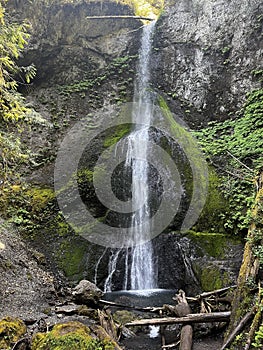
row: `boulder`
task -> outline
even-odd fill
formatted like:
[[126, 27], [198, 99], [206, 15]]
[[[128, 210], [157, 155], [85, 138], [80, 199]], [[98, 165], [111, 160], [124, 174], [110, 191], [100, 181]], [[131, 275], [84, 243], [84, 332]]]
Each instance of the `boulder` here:
[[103, 292], [93, 283], [87, 280], [81, 280], [78, 285], [74, 288], [72, 293], [74, 301], [77, 303], [84, 304], [97, 304], [99, 300], [103, 295]]

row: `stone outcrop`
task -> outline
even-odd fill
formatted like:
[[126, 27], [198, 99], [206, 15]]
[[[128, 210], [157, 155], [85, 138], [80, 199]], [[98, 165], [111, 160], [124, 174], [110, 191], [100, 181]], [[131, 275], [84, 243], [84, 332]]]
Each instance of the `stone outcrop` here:
[[24, 56], [21, 60], [21, 64], [28, 64], [35, 63], [37, 70], [37, 76], [34, 84], [42, 84], [49, 87], [55, 84], [60, 84], [64, 85], [93, 76], [94, 72], [107, 66], [114, 58], [130, 53], [131, 47], [134, 46], [134, 31], [141, 26], [141, 22], [135, 19], [90, 19], [86, 17], [109, 15], [132, 15], [133, 13], [130, 7], [114, 1], [80, 1], [64, 3], [53, 2], [49, 5], [44, 2], [39, 1], [33, 2], [26, 1], [16, 6], [14, 5], [15, 1], [10, 0], [9, 5], [13, 10], [12, 14], [20, 20], [25, 19], [29, 21], [31, 25], [31, 37]]
[[232, 1], [212, 0], [207, 1], [201, 0], [183, 0], [179, 1], [167, 0], [166, 5], [166, 10], [159, 20], [156, 32], [154, 56], [153, 62], [154, 82], [158, 88], [170, 97], [170, 105], [179, 104], [185, 113], [185, 119], [193, 126], [204, 126], [209, 119], [223, 119], [240, 108], [247, 92], [259, 87], [261, 83], [257, 78], [257, 71], [261, 69], [263, 49], [262, 44], [263, 6], [261, 0], [236, 0]]

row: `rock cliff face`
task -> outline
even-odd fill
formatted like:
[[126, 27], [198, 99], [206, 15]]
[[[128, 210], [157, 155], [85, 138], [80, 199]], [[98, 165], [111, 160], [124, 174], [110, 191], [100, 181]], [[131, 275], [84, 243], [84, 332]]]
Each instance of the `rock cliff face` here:
[[[36, 161], [40, 166], [27, 178], [34, 183], [53, 186], [53, 167], [58, 145], [71, 126], [82, 117], [88, 117], [91, 125], [97, 110], [104, 108], [109, 110], [111, 106], [132, 100], [134, 75], [142, 23], [137, 20], [87, 19], [87, 16], [126, 14], [132, 14], [132, 8], [114, 1], [85, 1], [68, 4], [39, 5], [39, 1], [21, 1], [9, 0], [8, 5], [13, 17], [30, 19], [32, 26], [32, 35], [26, 51], [20, 62], [24, 65], [34, 63], [37, 68], [37, 77], [29, 87], [21, 89], [27, 100], [48, 122], [42, 129], [32, 130], [30, 134], [25, 135], [25, 140], [37, 155]], [[165, 10], [157, 22], [151, 66], [153, 88], [166, 99], [172, 112], [182, 117], [192, 128], [201, 127], [212, 119], [223, 119], [239, 109], [247, 92], [261, 85], [256, 73], [262, 66], [262, 42], [263, 6], [261, 0], [175, 0], [167, 0]], [[97, 255], [103, 254], [103, 248], [94, 248], [72, 233], [56, 212], [51, 221], [42, 228], [39, 236], [42, 240], [42, 247], [50, 260], [56, 260], [62, 269], [66, 270], [68, 278], [77, 279], [93, 275]], [[170, 235], [159, 240], [157, 252], [161, 257], [160, 280], [163, 287], [175, 286], [173, 278], [183, 289], [187, 283], [188, 291], [191, 276], [185, 281], [187, 262], [179, 251], [177, 239]], [[177, 274], [179, 270], [175, 265], [176, 260], [183, 271], [182, 276], [168, 278], [165, 274], [165, 269]], [[195, 272], [202, 280], [201, 264], [196, 256]], [[99, 281], [102, 287], [108, 269], [105, 262]], [[226, 267], [214, 273], [221, 276]], [[239, 262], [235, 262], [231, 279]], [[108, 145], [112, 141], [109, 136]], [[190, 256], [195, 248], [191, 248]], [[221, 264], [228, 264], [227, 260]]]
[[167, 0], [166, 9], [158, 23], [155, 42], [155, 55], [153, 63], [154, 79], [155, 84], [163, 91], [171, 95], [171, 100], [180, 101], [186, 113], [186, 118], [195, 125], [201, 125], [208, 120], [226, 118], [231, 112], [235, 112], [241, 105], [247, 92], [260, 86], [260, 82], [256, 78], [256, 71], [262, 68], [262, 58], [263, 48], [262, 44], [263, 6], [262, 2], [258, 0], [225, 1], [221, 0], [183, 0], [179, 1]]
[[45, 184], [53, 184], [53, 173], [52, 162], [56, 155], [56, 147], [69, 127], [73, 125], [75, 121], [87, 116], [92, 119], [96, 114], [96, 110], [118, 104], [130, 100], [133, 92], [133, 81], [142, 23], [135, 19], [88, 19], [89, 16], [126, 15], [134, 14], [132, 9], [118, 1], [77, 1], [73, 3], [65, 3], [57, 1], [29, 1], [21, 2], [10, 0], [8, 3], [10, 15], [18, 20], [27, 19], [31, 24], [31, 36], [23, 57], [20, 58], [20, 64], [25, 66], [33, 63], [37, 69], [36, 77], [30, 86], [21, 85], [21, 91], [26, 96], [28, 104], [43, 116], [49, 123], [41, 129], [41, 138], [38, 131], [25, 135], [25, 142], [29, 141], [30, 147], [34, 147], [34, 152], [38, 154], [37, 161], [45, 166], [33, 173], [31, 180]]
[[[27, 1], [15, 8], [15, 15], [29, 20], [32, 26], [32, 35], [23, 60], [20, 62], [27, 63], [33, 63], [36, 65], [38, 74], [36, 83], [41, 83], [48, 87], [54, 84], [68, 84], [91, 76], [97, 70], [106, 67], [112, 59], [126, 54], [132, 50], [131, 47], [134, 43], [132, 31], [141, 26], [140, 22], [134, 19], [121, 19], [117, 20], [111, 19], [90, 19], [86, 17], [110, 15], [133, 15], [132, 10], [129, 6], [118, 4], [113, 1], [87, 1], [64, 4], [62, 1], [60, 5], [54, 2], [49, 5], [40, 5], [41, 2], [31, 3]], [[13, 1], [8, 5], [12, 6]]]

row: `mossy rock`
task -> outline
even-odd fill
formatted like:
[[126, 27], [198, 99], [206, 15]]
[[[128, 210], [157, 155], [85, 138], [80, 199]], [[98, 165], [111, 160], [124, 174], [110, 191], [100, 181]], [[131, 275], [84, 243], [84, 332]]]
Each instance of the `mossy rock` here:
[[187, 237], [191, 240], [196, 243], [196, 244], [200, 249], [200, 254], [207, 255], [211, 257], [216, 258], [224, 259], [230, 243], [234, 245], [240, 244], [240, 239], [230, 236], [226, 234], [218, 233], [205, 232], [201, 232], [187, 231]]
[[235, 283], [235, 274], [238, 272], [239, 266], [237, 261], [233, 261], [233, 254], [235, 255], [235, 259], [237, 259], [237, 253], [242, 247], [241, 240], [237, 237], [233, 237], [229, 235], [220, 233], [200, 232], [189, 231], [186, 236], [189, 238], [194, 245], [195, 254], [197, 254], [196, 258], [192, 260], [192, 267], [203, 291], [209, 291], [222, 288]]
[[72, 280], [80, 280], [85, 270], [85, 265], [86, 247], [81, 240], [75, 239], [70, 239], [70, 238], [61, 243], [56, 253], [56, 258], [59, 266], [63, 271], [65, 273], [66, 277]]
[[73, 321], [63, 324], [59, 324], [55, 325], [53, 329], [49, 333], [45, 334], [41, 333], [37, 333], [32, 340], [32, 350], [70, 350], [74, 349], [83, 350], [114, 350], [114, 346], [107, 340], [102, 341], [94, 338], [89, 328], [81, 323], [79, 322]]
[[208, 230], [211, 232], [218, 232], [225, 233], [224, 222], [223, 218], [228, 210], [229, 212], [229, 204], [222, 194], [220, 190], [221, 181], [214, 168], [210, 166], [208, 169], [209, 181], [208, 192], [205, 204], [197, 222], [195, 226], [195, 231], [204, 231]]
[[199, 279], [201, 285], [201, 289], [204, 291], [210, 291], [222, 288], [229, 285], [230, 281], [230, 279], [227, 271], [222, 272], [218, 266], [211, 264], [201, 269]]
[[[118, 310], [113, 314], [113, 318], [115, 322], [119, 324], [124, 325], [140, 318], [136, 313], [131, 311], [125, 310]], [[130, 327], [130, 330], [135, 333], [142, 331], [143, 327], [139, 326], [133, 326], [135, 327]]]
[[113, 315], [113, 317], [114, 321], [118, 323], [123, 325], [130, 322], [136, 320], [134, 319], [138, 319], [138, 316], [134, 315], [136, 314], [132, 312], [127, 310], [117, 310]]
[[27, 330], [25, 325], [23, 321], [17, 318], [15, 318], [7, 316], [0, 321], [0, 349], [11, 349], [11, 345], [16, 342], [23, 337]]
[[109, 147], [115, 144], [121, 139], [129, 133], [131, 129], [131, 124], [120, 124], [115, 127], [115, 129], [111, 130], [110, 129], [111, 133], [107, 135], [104, 141], [104, 147]]

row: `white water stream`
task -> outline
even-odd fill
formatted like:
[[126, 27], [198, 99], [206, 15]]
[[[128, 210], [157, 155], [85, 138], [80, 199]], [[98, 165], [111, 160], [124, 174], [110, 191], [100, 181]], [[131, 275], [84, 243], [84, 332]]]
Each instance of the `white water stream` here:
[[[130, 242], [131, 249], [122, 249], [125, 255], [125, 274], [123, 284], [123, 289], [141, 290], [157, 288], [157, 276], [156, 265], [154, 262], [153, 250], [150, 238], [151, 227], [147, 220], [150, 216], [149, 189], [149, 167], [147, 161], [149, 134], [149, 128], [151, 123], [152, 111], [152, 105], [151, 96], [149, 92], [150, 76], [149, 62], [150, 60], [152, 36], [154, 30], [155, 22], [144, 27], [141, 42], [137, 74], [136, 78], [134, 96], [135, 107], [132, 114], [133, 122], [136, 126], [128, 137], [128, 148], [125, 167], [132, 169], [132, 181], [131, 188], [133, 208], [133, 214], [131, 222], [133, 229], [133, 242]], [[119, 249], [111, 253], [108, 268], [108, 275], [104, 287], [105, 291], [111, 291], [112, 279], [116, 269], [121, 250]], [[142, 244], [138, 244], [138, 242], [147, 241], [149, 242]]]

